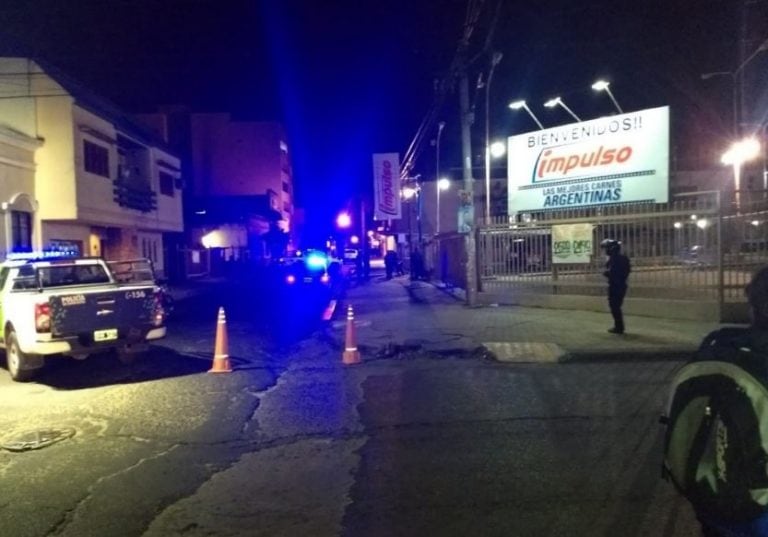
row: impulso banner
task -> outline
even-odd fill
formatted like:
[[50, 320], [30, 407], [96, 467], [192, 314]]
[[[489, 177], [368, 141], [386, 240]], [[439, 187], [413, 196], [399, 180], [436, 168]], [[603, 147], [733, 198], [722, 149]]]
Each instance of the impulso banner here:
[[588, 223], [579, 223], [581, 224], [558, 225], [552, 225], [552, 262], [555, 264], [570, 263], [589, 263], [593, 250], [593, 225]]
[[374, 219], [379, 220], [401, 219], [400, 179], [399, 158], [399, 153], [382, 153], [373, 155], [374, 191]]
[[669, 107], [659, 107], [551, 128], [508, 138], [509, 214], [644, 201], [663, 203], [668, 202], [669, 164]]

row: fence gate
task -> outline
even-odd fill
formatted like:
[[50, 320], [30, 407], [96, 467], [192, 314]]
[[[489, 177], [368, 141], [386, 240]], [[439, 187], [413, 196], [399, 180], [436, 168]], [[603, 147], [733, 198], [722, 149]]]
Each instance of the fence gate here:
[[[508, 218], [494, 220], [478, 230], [478, 273], [481, 292], [507, 303], [518, 303], [520, 295], [596, 296], [605, 294], [604, 257], [599, 245], [605, 237], [619, 240], [633, 267], [628, 298], [693, 301], [715, 305], [723, 318], [731, 303], [743, 308], [745, 301], [743, 289], [754, 271], [768, 262], [768, 206], [762, 193], [754, 198], [743, 197], [739, 207], [721, 203], [719, 192], [682, 194], [667, 204], [646, 203], [530, 214], [523, 217], [522, 222], [510, 223]], [[577, 223], [592, 224], [591, 255], [586, 263], [559, 263], [552, 260], [552, 226]]]

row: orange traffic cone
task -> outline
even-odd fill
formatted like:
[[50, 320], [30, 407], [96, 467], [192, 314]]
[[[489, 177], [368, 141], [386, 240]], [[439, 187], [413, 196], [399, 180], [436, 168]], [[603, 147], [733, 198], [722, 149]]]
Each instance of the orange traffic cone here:
[[224, 308], [220, 306], [218, 316], [215, 343], [214, 355], [212, 367], [208, 372], [211, 373], [228, 373], [232, 371], [229, 359], [228, 348], [228, 340], [226, 324], [226, 318]]
[[342, 358], [343, 364], [348, 365], [353, 365], [361, 362], [361, 356], [356, 344], [354, 321], [354, 314], [352, 306], [350, 304], [347, 311], [347, 318], [345, 344], [345, 349]]

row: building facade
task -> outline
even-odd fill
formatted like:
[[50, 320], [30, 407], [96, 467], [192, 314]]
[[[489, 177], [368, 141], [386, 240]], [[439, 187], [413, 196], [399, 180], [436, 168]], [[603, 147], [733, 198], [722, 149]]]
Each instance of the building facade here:
[[181, 165], [179, 159], [157, 139], [110, 103], [94, 95], [59, 71], [24, 58], [0, 58], [0, 82], [4, 95], [0, 102], [0, 122], [40, 144], [35, 151], [34, 203], [30, 203], [30, 248], [64, 247], [76, 250], [85, 255], [102, 256], [108, 260], [144, 257], [152, 259], [160, 275], [173, 271], [176, 264], [176, 244], [183, 230]]
[[35, 195], [35, 152], [42, 144], [41, 140], [26, 135], [0, 124], [0, 253], [30, 250], [33, 246], [33, 224], [38, 205]]
[[292, 249], [299, 243], [300, 215], [295, 206], [292, 170], [285, 132], [280, 123], [239, 120], [226, 113], [194, 113], [182, 106], [163, 107], [158, 113], [136, 116], [142, 123], [169, 143], [182, 157], [182, 168], [185, 179], [185, 215], [188, 248], [201, 259], [215, 250], [226, 250], [225, 257], [243, 249], [252, 259], [271, 255], [274, 236], [280, 236], [279, 244], [287, 235], [287, 248]]

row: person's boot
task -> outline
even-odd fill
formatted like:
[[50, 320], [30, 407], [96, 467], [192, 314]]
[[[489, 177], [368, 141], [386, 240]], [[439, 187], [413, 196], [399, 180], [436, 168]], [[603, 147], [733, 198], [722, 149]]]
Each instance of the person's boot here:
[[609, 329], [608, 330], [609, 333], [618, 334], [622, 334], [624, 333], [624, 329], [616, 328], [618, 327], [614, 327]]

